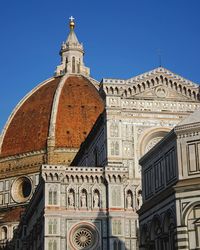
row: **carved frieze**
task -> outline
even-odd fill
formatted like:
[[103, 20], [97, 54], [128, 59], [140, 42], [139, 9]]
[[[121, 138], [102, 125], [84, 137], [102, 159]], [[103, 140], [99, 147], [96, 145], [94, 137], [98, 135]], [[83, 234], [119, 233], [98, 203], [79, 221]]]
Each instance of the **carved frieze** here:
[[122, 108], [128, 109], [143, 110], [155, 112], [167, 111], [174, 112], [179, 112], [192, 111], [197, 109], [200, 108], [200, 104], [196, 103], [188, 102], [182, 102], [166, 101], [156, 100], [158, 101], [144, 100], [132, 100], [124, 99], [126, 100], [122, 100]]

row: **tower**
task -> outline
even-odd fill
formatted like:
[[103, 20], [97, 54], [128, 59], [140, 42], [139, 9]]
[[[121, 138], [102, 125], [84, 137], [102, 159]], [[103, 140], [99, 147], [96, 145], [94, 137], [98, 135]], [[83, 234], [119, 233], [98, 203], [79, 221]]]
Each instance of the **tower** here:
[[61, 64], [57, 67], [55, 75], [56, 73], [57, 77], [58, 75], [62, 75], [66, 73], [73, 74], [82, 74], [88, 76], [90, 75], [90, 70], [87, 66], [86, 68], [83, 61], [84, 51], [83, 44], [79, 42], [76, 35], [74, 31], [75, 27], [74, 17], [70, 17], [69, 28], [70, 26], [70, 32], [67, 38], [66, 42], [63, 42], [60, 52], [61, 60]]

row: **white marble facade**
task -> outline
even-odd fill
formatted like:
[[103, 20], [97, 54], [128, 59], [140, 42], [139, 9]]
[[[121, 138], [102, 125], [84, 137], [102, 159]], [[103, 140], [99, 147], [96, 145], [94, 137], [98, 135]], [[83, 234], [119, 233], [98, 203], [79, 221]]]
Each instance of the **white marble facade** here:
[[140, 250], [153, 249], [157, 250], [162, 249], [166, 250], [183, 249], [191, 250], [196, 249], [200, 249], [200, 190], [199, 184], [200, 178], [199, 157], [200, 153], [199, 148], [200, 136], [200, 110], [194, 113], [179, 124], [158, 144], [142, 158], [140, 162], [142, 166], [143, 199], [144, 203], [139, 213], [140, 229], [141, 238], [140, 243]]
[[[141, 187], [140, 180], [141, 170], [138, 159], [151, 148], [162, 138], [182, 119], [194, 110], [200, 107], [199, 101], [197, 100], [198, 92], [197, 86], [171, 73], [162, 67], [128, 81], [109, 79], [103, 79], [100, 85], [100, 91], [106, 103], [105, 111], [100, 117], [72, 163], [75, 166], [43, 166], [42, 171], [45, 188], [44, 202], [45, 212], [44, 249], [113, 249], [138, 249], [138, 217], [137, 212], [142, 204]], [[166, 177], [168, 181], [176, 177], [170, 169]], [[156, 176], [156, 189], [162, 187], [164, 180], [158, 180]], [[147, 181], [147, 192], [151, 193], [151, 182]], [[175, 156], [171, 150], [168, 155], [169, 160]], [[180, 88], [184, 89], [187, 85], [187, 92], [181, 92]], [[154, 176], [161, 174], [158, 169]]]
[[[84, 249], [135, 250], [139, 248], [138, 233], [138, 211], [142, 204], [141, 177], [141, 168], [139, 164], [139, 159], [167, 134], [177, 124], [195, 110], [200, 108], [199, 87], [198, 85], [181, 77], [162, 67], [153, 70], [129, 79], [104, 79], [98, 84], [92, 79], [92, 83], [96, 86], [105, 103], [105, 109], [103, 113], [98, 119], [73, 161], [71, 166], [43, 165], [41, 171], [41, 180], [32, 198], [16, 233], [14, 240], [15, 249], [75, 250]], [[61, 49], [61, 62], [56, 71], [57, 76], [68, 74], [83, 75], [91, 81], [89, 70], [83, 63], [83, 47], [78, 41], [74, 31], [74, 24], [73, 19], [70, 23], [70, 31], [69, 38]], [[151, 182], [147, 182], [147, 191], [151, 196]], [[175, 178], [173, 171], [169, 170], [169, 180]], [[158, 189], [164, 184], [162, 179], [156, 183]], [[189, 218], [191, 224], [195, 218], [192, 214]], [[173, 151], [168, 155], [174, 158]], [[7, 192], [0, 190], [0, 195]], [[5, 236], [1, 227], [2, 237]], [[156, 174], [160, 175], [159, 170]]]

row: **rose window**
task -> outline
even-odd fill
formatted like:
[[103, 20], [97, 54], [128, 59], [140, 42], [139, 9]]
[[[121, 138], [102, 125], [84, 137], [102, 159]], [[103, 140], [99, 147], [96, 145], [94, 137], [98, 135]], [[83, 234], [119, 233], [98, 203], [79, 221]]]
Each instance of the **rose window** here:
[[92, 245], [94, 241], [93, 239], [93, 235], [91, 231], [85, 228], [82, 228], [78, 230], [77, 231], [74, 236], [74, 241], [75, 245], [76, 245], [81, 249], [83, 249]]
[[89, 223], [85, 223], [85, 225], [81, 225], [79, 224], [77, 225], [72, 229], [70, 235], [71, 233], [70, 241], [73, 248], [73, 249], [80, 250], [89, 250], [96, 249], [99, 243], [99, 234], [97, 228], [93, 225]]

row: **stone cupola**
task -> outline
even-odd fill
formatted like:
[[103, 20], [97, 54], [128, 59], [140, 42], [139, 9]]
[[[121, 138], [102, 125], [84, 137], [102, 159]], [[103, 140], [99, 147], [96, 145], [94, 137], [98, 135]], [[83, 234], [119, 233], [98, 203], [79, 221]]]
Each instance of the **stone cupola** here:
[[67, 73], [70, 74], [80, 74], [88, 76], [90, 75], [90, 70], [87, 66], [86, 68], [83, 61], [84, 51], [83, 44], [79, 42], [76, 35], [74, 31], [75, 27], [74, 17], [70, 17], [69, 28], [70, 26], [70, 31], [68, 36], [66, 42], [63, 42], [60, 52], [61, 59], [61, 63], [56, 69], [56, 73], [55, 71], [56, 76], [63, 75]]

